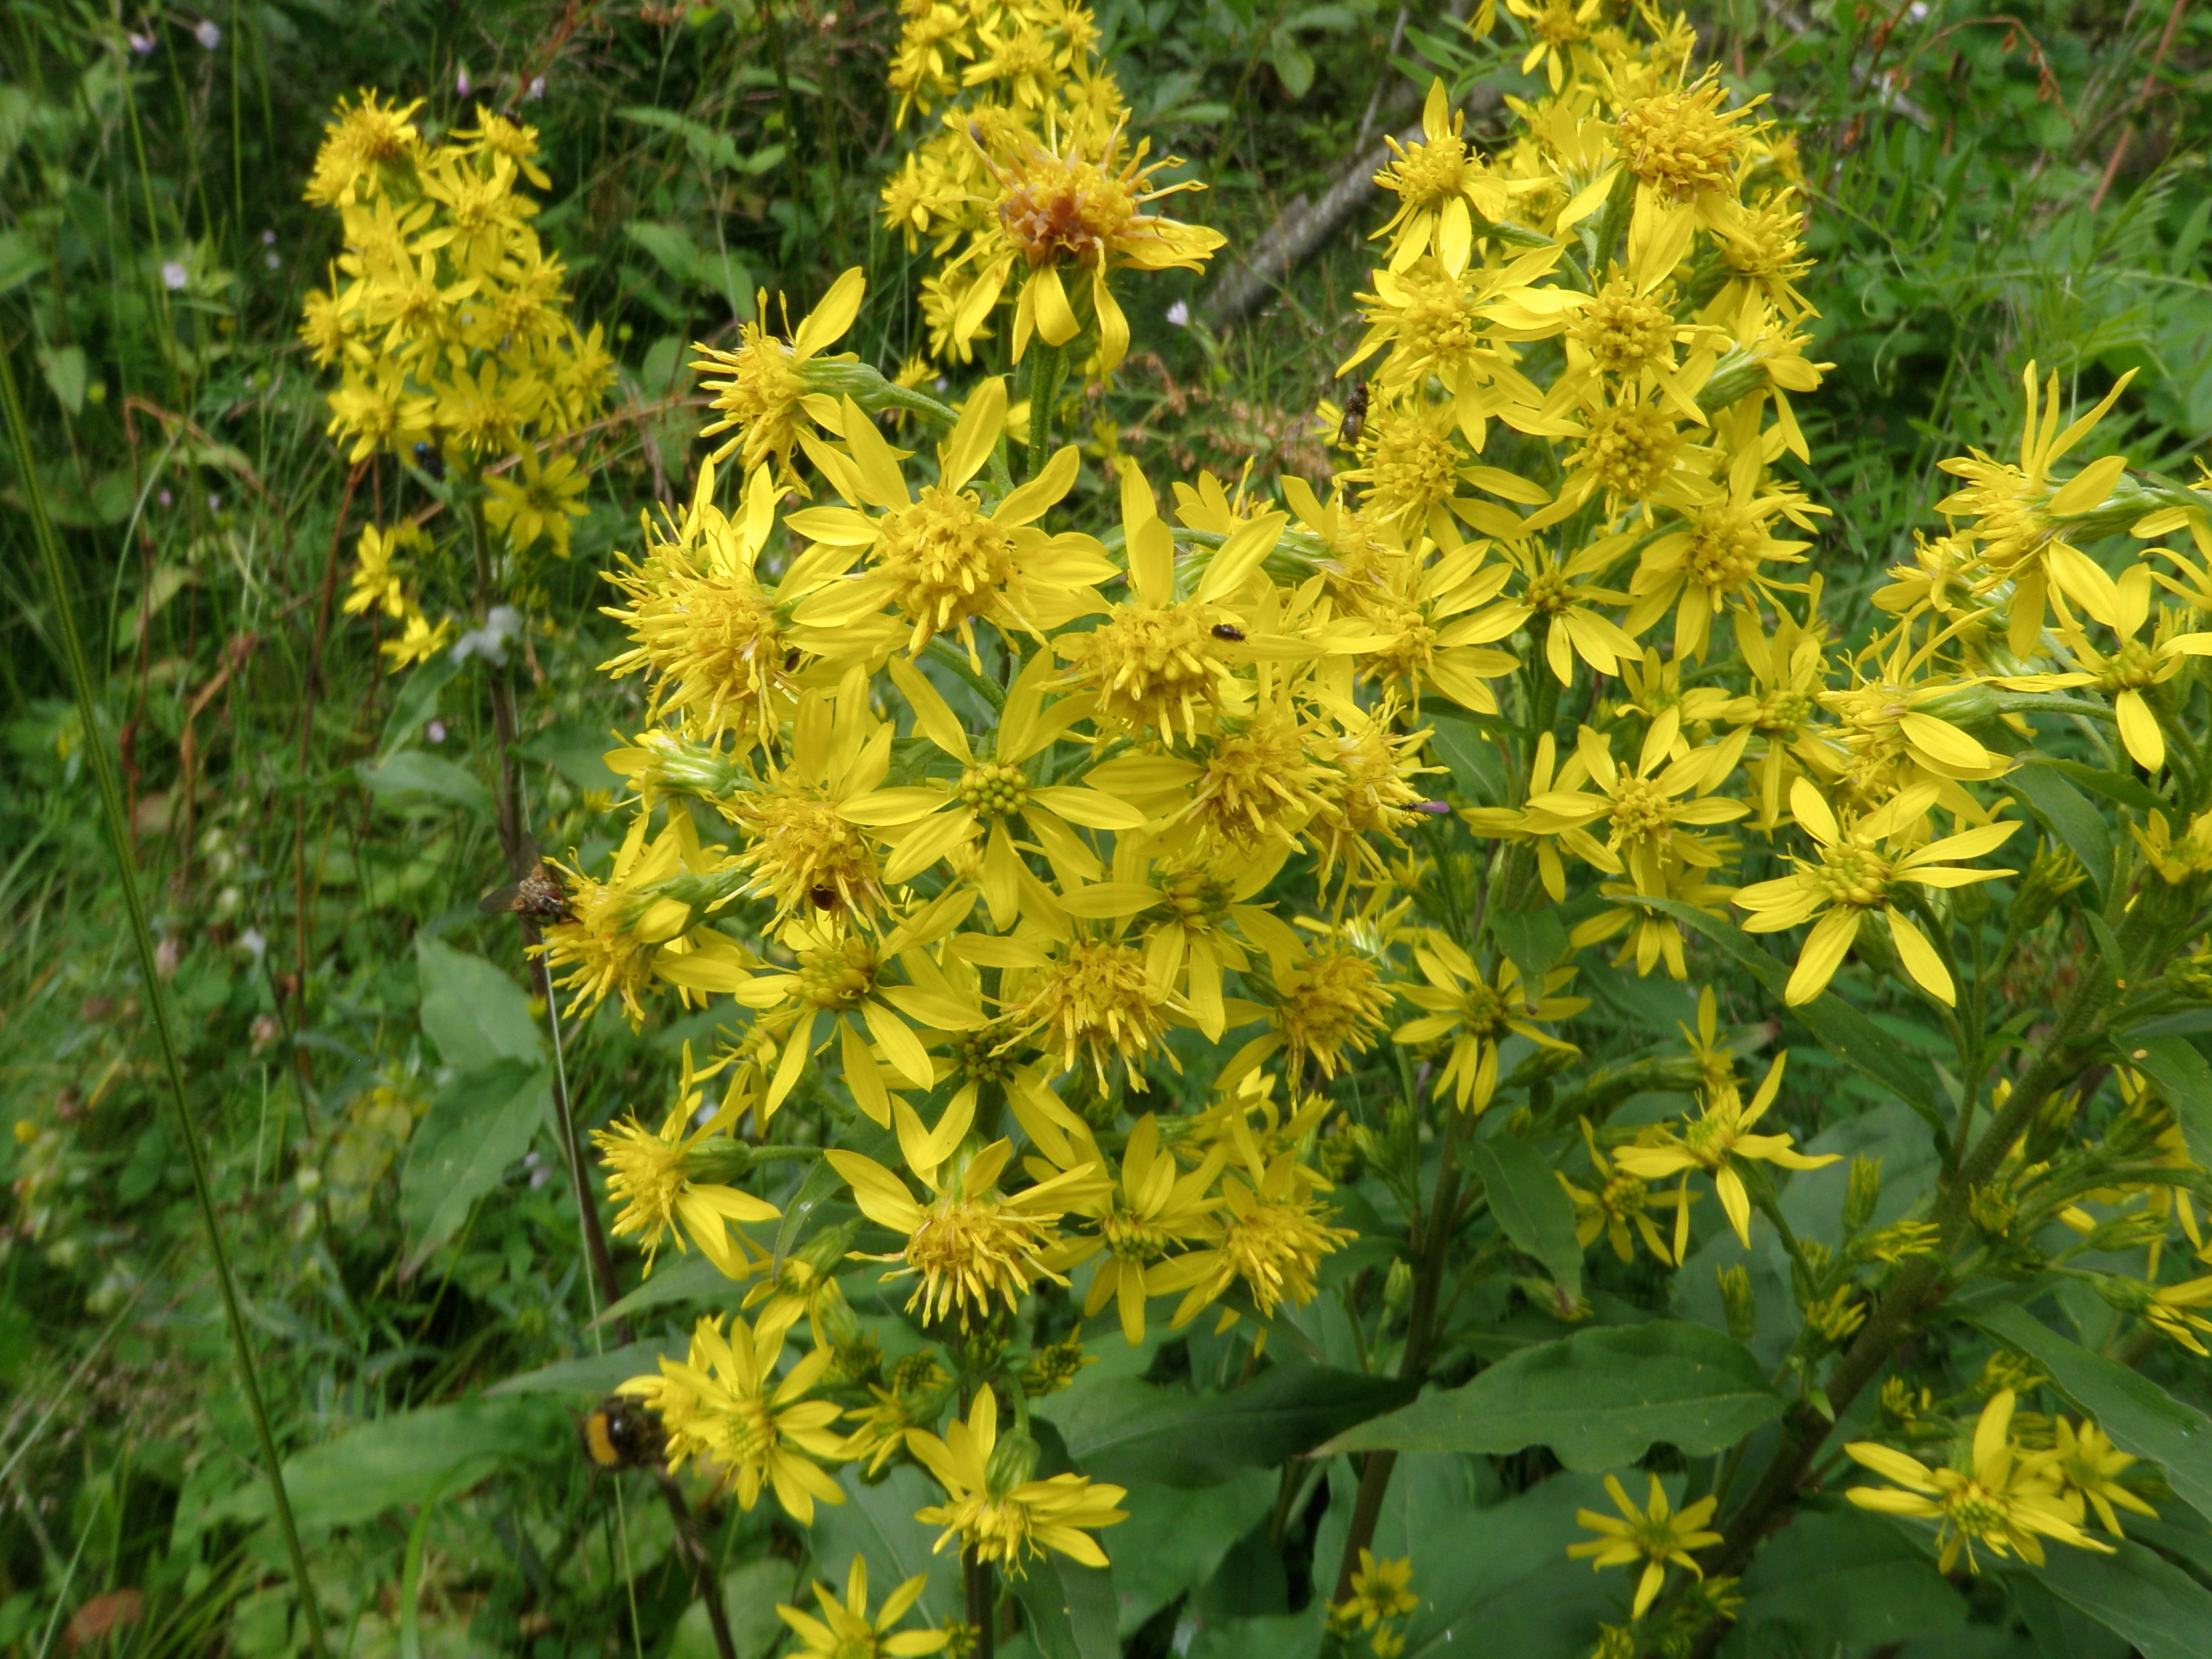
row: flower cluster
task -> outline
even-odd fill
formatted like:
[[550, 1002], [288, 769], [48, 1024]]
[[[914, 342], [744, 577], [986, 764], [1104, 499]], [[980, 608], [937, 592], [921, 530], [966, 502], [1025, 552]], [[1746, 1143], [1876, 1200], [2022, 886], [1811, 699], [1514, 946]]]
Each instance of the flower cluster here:
[[[2212, 794], [2196, 658], [2212, 653], [2212, 492], [2129, 475], [2116, 457], [2058, 471], [2112, 399], [2069, 421], [2031, 367], [2021, 463], [1957, 459], [1948, 528], [1890, 574], [1869, 625], [1824, 612], [1808, 446], [1791, 401], [1817, 390], [1794, 150], [1759, 105], [1693, 69], [1686, 24], [1596, 1], [1509, 9], [1547, 83], [1494, 151], [1477, 149], [1445, 85], [1375, 179], [1393, 199], [1345, 372], [1364, 374], [1358, 418], [1325, 406], [1345, 466], [1264, 495], [1054, 447], [1056, 357], [1022, 390], [995, 369], [1091, 340], [1103, 373], [1127, 345], [1113, 271], [1202, 258], [1216, 239], [1143, 210], [1154, 190], [1079, 7], [910, 3], [892, 85], [907, 118], [941, 123], [886, 190], [892, 220], [945, 258], [926, 296], [945, 400], [838, 350], [869, 302], [865, 270], [702, 362], [714, 405], [696, 486], [607, 576], [639, 720], [610, 763], [629, 785], [611, 862], [574, 868], [541, 949], [578, 1014], [677, 1000], [720, 1024], [659, 1133], [632, 1119], [601, 1137], [625, 1234], [700, 1249], [758, 1309], [629, 1387], [661, 1414], [672, 1458], [711, 1461], [748, 1504], [767, 1485], [802, 1519], [839, 1461], [919, 1467], [943, 1494], [921, 1513], [988, 1583], [1049, 1549], [1093, 1564], [1123, 1493], [1068, 1470], [1041, 1476], [1028, 1406], [1077, 1378], [1086, 1338], [1214, 1316], [1254, 1370], [1336, 1276], [1363, 1364], [1424, 1381], [1487, 1275], [1559, 1330], [1600, 1315], [1569, 1238], [1665, 1314], [1700, 1243], [1786, 1257], [1792, 1447], [1827, 1432], [1835, 1354], [1911, 1324], [1869, 1314], [1899, 1284], [1914, 1317], [1937, 1317], [1948, 1273], [2077, 1279], [2123, 1315], [2200, 1351], [2212, 1276], [2176, 1280], [2158, 1250], [2207, 1188], [2148, 1048], [2117, 1054], [2121, 1033], [2208, 1000], [2198, 908], [2212, 893]], [[2025, 1555], [2129, 1502], [2118, 1452], [2088, 1424], [2031, 1449], [2011, 1435], [2009, 1393], [1959, 1470], [1854, 1444], [1899, 1490], [1859, 1504], [1943, 1522], [1946, 1545]], [[1905, 1103], [1935, 1125], [1942, 1184], [1884, 1212], [1880, 1162], [1853, 1161], [1838, 1229], [1815, 1239], [1784, 1213], [1785, 1183], [1829, 1164], [1786, 1051], [1739, 1075], [1786, 1013], [1886, 1090], [1915, 1064], [1857, 1003], [1957, 1051]], [[1731, 1605], [1719, 1491], [1670, 1495], [1656, 1477], [1641, 1507], [1618, 1479], [1577, 1555], [1640, 1570], [1616, 1644], [1692, 1641]], [[1648, 1009], [1704, 980], [1695, 1021], [1629, 1065], [1578, 1075], [1594, 995]], [[808, 1207], [841, 1187], [852, 1209], [772, 1251], [744, 1230], [774, 1218], [743, 1185], [765, 1162], [817, 1158]], [[1387, 1659], [1411, 1592], [1355, 1530], [1331, 1606]], [[849, 1273], [895, 1282], [918, 1346], [887, 1362], [836, 1285]], [[2100, 963], [2069, 992], [2005, 986], [2070, 928]], [[1762, 1318], [1752, 1272], [1724, 1257], [1716, 1324], [1751, 1342]], [[2118, 576], [2085, 550], [2188, 533], [2197, 552], [2130, 547]], [[2119, 1249], [2148, 1251], [2140, 1279], [2103, 1271]], [[870, 1642], [858, 1582], [839, 1626]], [[2130, 815], [2106, 835], [2081, 787]], [[1005, 356], [974, 349], [1008, 307]], [[2067, 1085], [2123, 1098], [2094, 1118]]]
[[477, 537], [469, 580], [450, 568], [418, 520], [363, 531], [345, 610], [387, 618], [398, 631], [380, 647], [395, 670], [428, 658], [453, 641], [453, 615], [433, 622], [422, 605], [427, 586], [445, 586], [463, 608], [526, 594], [526, 557], [542, 544], [564, 560], [588, 479], [574, 453], [554, 448], [598, 413], [615, 374], [599, 327], [582, 331], [567, 313], [562, 266], [529, 224], [538, 206], [520, 184], [547, 187], [535, 130], [480, 108], [476, 125], [431, 144], [415, 121], [421, 100], [401, 106], [367, 92], [328, 124], [306, 198], [338, 213], [343, 241], [327, 289], [309, 293], [300, 332], [318, 367], [337, 370], [328, 429], [355, 464], [386, 453], [414, 466], [462, 509]]

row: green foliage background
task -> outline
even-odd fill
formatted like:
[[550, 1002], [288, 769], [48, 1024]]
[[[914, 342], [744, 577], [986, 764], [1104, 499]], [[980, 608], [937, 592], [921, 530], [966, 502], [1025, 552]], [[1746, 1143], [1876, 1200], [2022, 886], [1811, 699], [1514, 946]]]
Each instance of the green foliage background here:
[[[489, 712], [463, 679], [392, 682], [366, 629], [332, 616], [344, 467], [322, 434], [324, 388], [292, 339], [299, 299], [333, 252], [331, 227], [298, 199], [321, 122], [336, 96], [364, 85], [428, 100], [451, 125], [477, 94], [541, 128], [554, 187], [537, 222], [571, 271], [574, 313], [606, 325], [625, 368], [591, 507], [543, 605], [521, 751], [544, 843], [593, 858], [601, 737], [631, 713], [593, 666], [611, 653], [595, 572], [696, 462], [686, 347], [750, 316], [762, 285], [803, 304], [846, 265], [895, 297], [912, 286], [872, 209], [890, 149], [884, 5], [212, 3], [202, 10], [15, 0], [0, 15], [0, 341], [27, 389], [215, 1172], [327, 1614], [351, 1652], [705, 1653], [707, 1631], [650, 1488], [592, 1478], [577, 1458], [574, 1413], [639, 1354], [599, 1358], [552, 1139], [539, 1132], [538, 1024], [524, 1002], [512, 924], [476, 909], [500, 878], [482, 779]], [[1836, 513], [1814, 556], [1833, 593], [1857, 596], [1925, 527], [1941, 457], [1993, 445], [2013, 422], [2021, 365], [2033, 357], [2087, 398], [2142, 370], [2098, 441], [2183, 471], [2212, 433], [2211, 17], [2166, 6], [2041, 3], [1994, 19], [1958, 0], [1904, 6], [1732, 1], [1695, 11], [1709, 52], [1799, 131], [1819, 264], [1815, 356], [1837, 366], [1803, 409], [1812, 488]], [[257, 1481], [21, 499], [22, 480], [0, 473], [0, 1654], [61, 1650], [63, 1630], [95, 1597], [136, 1590], [111, 1650], [292, 1651], [289, 1592]], [[1116, 1555], [1116, 1630], [1134, 1659], [1310, 1651], [1350, 1499], [1343, 1459], [1292, 1512], [1268, 1467], [1333, 1427], [1293, 1399], [1224, 1411], [1225, 1351], [1200, 1334], [1126, 1354], [1113, 1344], [1050, 1418], [1073, 1452], [1133, 1487]], [[1108, 54], [1145, 130], [1212, 183], [1194, 214], [1246, 246], [1335, 178], [1361, 131], [1409, 120], [1449, 15], [1379, 0], [1103, 0]], [[1209, 325], [1199, 281], [1148, 285], [1138, 332], [1173, 348], [1133, 365], [1095, 417], [1176, 476], [1321, 462], [1304, 419], [1354, 338], [1358, 232], [1348, 228], [1237, 327]], [[1761, 1558], [1732, 1654], [1942, 1654], [1960, 1659], [2118, 1656], [2121, 1640], [2038, 1584], [1983, 1585], [1971, 1601], [1847, 1512], [1812, 1517]], [[1601, 1588], [1561, 1550], [1595, 1476], [1536, 1486], [1531, 1455], [1409, 1455], [1376, 1541], [1412, 1553], [1430, 1605], [1408, 1650], [1545, 1650], [1584, 1626]], [[586, 1119], [659, 1109], [693, 1024], [590, 1024], [566, 1060]], [[712, 1510], [743, 1659], [766, 1659], [802, 1546], [767, 1510]], [[817, 1537], [826, 1577], [864, 1541], [879, 1569], [933, 1571], [933, 1616], [957, 1607], [957, 1572], [912, 1558], [912, 1471], [829, 1515]], [[1670, 1039], [1685, 998], [1663, 981], [1608, 982], [1577, 1036], [1596, 1066], [1629, 1065]], [[1881, 1105], [1831, 1133], [1850, 1152], [1894, 1146], [1888, 1176], [1903, 1192], [1917, 1126]], [[851, 344], [888, 363], [918, 344], [919, 319], [890, 298], [870, 306]], [[1883, 1098], [1792, 1032], [1801, 1062], [1838, 1100]], [[364, 479], [348, 521], [389, 515], [410, 486], [386, 465]], [[665, 1268], [637, 1316], [656, 1338], [678, 1321], [682, 1273]], [[1841, 1171], [1791, 1189], [1804, 1213], [1832, 1216]], [[2200, 1571], [2212, 1538], [2144, 1529]], [[1534, 1308], [1516, 1313], [1530, 1340], [1564, 1332]], [[2069, 1310], [2094, 1346], [2100, 1305]]]

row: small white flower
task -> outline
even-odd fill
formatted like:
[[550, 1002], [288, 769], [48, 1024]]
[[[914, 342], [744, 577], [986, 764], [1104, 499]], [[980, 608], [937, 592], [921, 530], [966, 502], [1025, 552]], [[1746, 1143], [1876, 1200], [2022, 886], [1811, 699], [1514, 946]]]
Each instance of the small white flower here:
[[447, 736], [447, 727], [441, 720], [434, 719], [429, 721], [425, 728], [425, 737], [432, 745], [441, 744]]
[[223, 37], [222, 29], [212, 21], [203, 19], [193, 29], [194, 37], [204, 48], [211, 52], [219, 46]]
[[526, 100], [533, 100], [543, 99], [545, 88], [545, 79], [542, 75], [532, 77], [525, 92]]
[[164, 286], [173, 291], [182, 290], [186, 287], [189, 278], [188, 268], [180, 261], [169, 260], [162, 263], [159, 271]]
[[155, 49], [156, 43], [153, 37], [132, 32], [127, 34], [127, 41], [133, 53], [141, 56], [149, 55]]
[[505, 665], [507, 641], [522, 630], [522, 619], [519, 611], [511, 606], [503, 605], [492, 607], [482, 627], [465, 633], [453, 647], [453, 656], [456, 662], [463, 662], [471, 656], [479, 656], [496, 665]]
[[240, 934], [237, 940], [238, 946], [258, 961], [264, 954], [267, 947], [267, 939], [258, 928], [249, 927]]
[[270, 252], [264, 254], [264, 264], [270, 270], [281, 269], [282, 260], [279, 255], [273, 252]]
[[208, 497], [208, 507], [210, 512], [217, 512], [221, 510], [222, 498], [218, 494], [210, 493]]
[[260, 236], [260, 240], [264, 246], [273, 246], [277, 239], [276, 232], [272, 228], [264, 228]]
[[1170, 325], [1180, 328], [1188, 327], [1189, 320], [1189, 308], [1186, 301], [1179, 299], [1170, 305], [1164, 316]]

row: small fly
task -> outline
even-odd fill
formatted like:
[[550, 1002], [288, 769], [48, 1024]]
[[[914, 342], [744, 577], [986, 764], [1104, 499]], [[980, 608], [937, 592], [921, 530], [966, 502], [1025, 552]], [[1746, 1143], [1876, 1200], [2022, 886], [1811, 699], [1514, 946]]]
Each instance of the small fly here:
[[1346, 448], [1356, 447], [1363, 434], [1370, 402], [1370, 384], [1363, 380], [1354, 386], [1345, 404], [1338, 436], [1340, 444]]

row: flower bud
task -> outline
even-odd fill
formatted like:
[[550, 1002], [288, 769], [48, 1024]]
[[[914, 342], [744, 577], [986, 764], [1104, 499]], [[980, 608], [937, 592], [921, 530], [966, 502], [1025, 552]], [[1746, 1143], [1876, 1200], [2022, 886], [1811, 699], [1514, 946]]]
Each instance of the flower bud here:
[[1984, 684], [1971, 682], [1943, 689], [1934, 694], [1916, 699], [1912, 711], [1962, 726], [1981, 723], [1995, 717], [2001, 707], [1996, 694]]
[[1413, 1275], [1409, 1263], [1401, 1258], [1393, 1261], [1385, 1280], [1382, 1302], [1384, 1323], [1386, 1327], [1403, 1313], [1409, 1303], [1413, 1288]]
[[1843, 1226], [1845, 1237], [1855, 1235], [1869, 1224], [1879, 1202], [1881, 1188], [1881, 1161], [1857, 1155], [1851, 1162], [1843, 1212]]
[[1037, 1443], [1024, 1432], [1016, 1430], [1000, 1436], [985, 1463], [988, 1487], [994, 1495], [1002, 1495], [1032, 1478], [1041, 1451]]
[[1756, 1333], [1756, 1310], [1754, 1292], [1747, 1267], [1741, 1263], [1715, 1271], [1729, 1331], [1738, 1341], [1748, 1343]]
[[2022, 878], [2013, 904], [2014, 921], [2021, 933], [2037, 927], [2050, 915], [2061, 899], [2087, 880], [2087, 872], [2069, 849], [2047, 841], [2039, 845], [2027, 873]]

